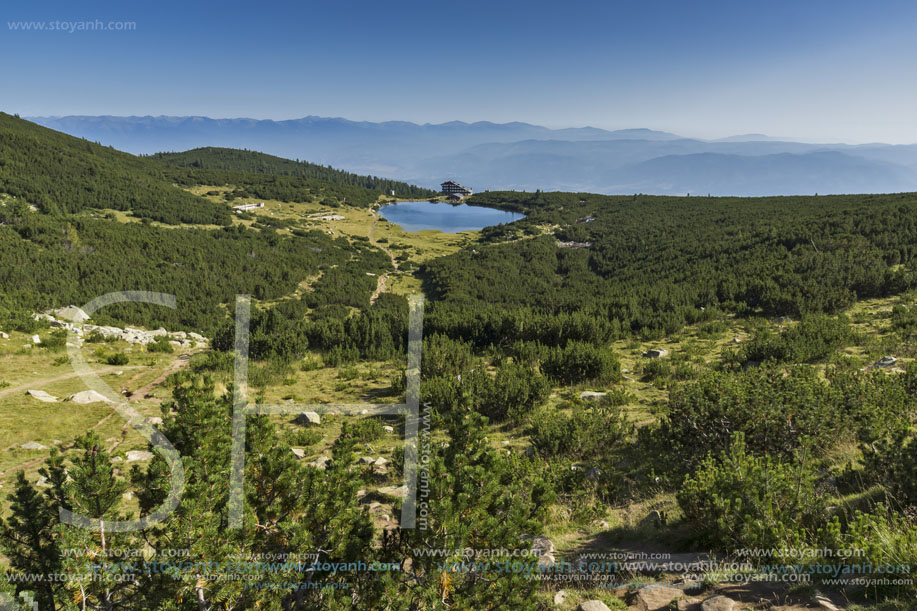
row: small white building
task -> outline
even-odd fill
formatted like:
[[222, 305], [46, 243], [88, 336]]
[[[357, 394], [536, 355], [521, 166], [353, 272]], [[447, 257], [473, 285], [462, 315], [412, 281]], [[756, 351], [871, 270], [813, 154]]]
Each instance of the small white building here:
[[257, 209], [264, 208], [264, 202], [254, 203], [238, 205], [233, 207], [233, 211], [234, 210], [238, 212], [242, 212]]

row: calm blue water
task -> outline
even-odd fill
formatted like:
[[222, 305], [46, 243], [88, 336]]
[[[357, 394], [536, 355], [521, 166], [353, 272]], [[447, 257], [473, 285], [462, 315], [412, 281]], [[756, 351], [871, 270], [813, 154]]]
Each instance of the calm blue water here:
[[523, 218], [522, 214], [503, 211], [491, 208], [471, 206], [464, 204], [454, 205], [447, 203], [432, 203], [428, 201], [407, 201], [381, 207], [380, 215], [387, 220], [400, 226], [404, 231], [413, 232], [428, 230], [436, 230], [448, 233], [455, 233], [472, 230], [478, 230], [488, 226], [511, 222]]

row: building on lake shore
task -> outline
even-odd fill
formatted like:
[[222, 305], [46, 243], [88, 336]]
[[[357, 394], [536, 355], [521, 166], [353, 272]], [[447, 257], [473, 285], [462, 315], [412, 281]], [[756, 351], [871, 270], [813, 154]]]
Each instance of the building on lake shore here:
[[470, 189], [452, 180], [441, 183], [441, 192], [446, 195], [451, 196], [458, 196], [459, 198], [472, 195], [473, 191]]

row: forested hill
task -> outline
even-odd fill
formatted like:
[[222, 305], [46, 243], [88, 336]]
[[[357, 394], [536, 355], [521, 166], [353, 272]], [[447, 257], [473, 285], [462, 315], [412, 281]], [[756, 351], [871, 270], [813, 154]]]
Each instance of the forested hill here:
[[229, 225], [230, 213], [225, 205], [214, 203], [176, 188], [156, 164], [144, 159], [52, 130], [4, 113], [0, 113], [0, 192], [20, 198], [49, 214], [73, 214], [88, 208], [107, 208], [130, 211], [136, 216], [172, 224], [187, 223]]
[[288, 176], [317, 180], [343, 185], [360, 187], [380, 193], [388, 194], [393, 191], [400, 197], [429, 197], [436, 194], [433, 191], [402, 182], [371, 176], [364, 176], [333, 168], [303, 161], [287, 159], [254, 151], [219, 147], [204, 147], [176, 153], [157, 153], [148, 157], [173, 166], [203, 170], [214, 170]]
[[[914, 263], [917, 256], [917, 194], [802, 197], [738, 198], [615, 196], [569, 193], [491, 192], [473, 196], [471, 203], [498, 207], [528, 214], [524, 220], [483, 230], [483, 238], [490, 243], [430, 262], [423, 268], [427, 294], [443, 302], [436, 306], [438, 322], [430, 327], [456, 336], [475, 337], [478, 344], [532, 339], [566, 315], [574, 315], [584, 338], [635, 333], [648, 337], [661, 337], [720, 311], [773, 315], [839, 312], [858, 299], [895, 294], [915, 285]], [[467, 312], [474, 311], [475, 323], [469, 323]]]

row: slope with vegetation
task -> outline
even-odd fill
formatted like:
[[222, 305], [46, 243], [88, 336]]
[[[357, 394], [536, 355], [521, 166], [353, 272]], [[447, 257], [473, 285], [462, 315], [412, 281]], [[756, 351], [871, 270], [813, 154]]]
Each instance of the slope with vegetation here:
[[323, 201], [363, 206], [371, 204], [381, 195], [392, 195], [402, 198], [418, 198], [435, 196], [435, 192], [401, 182], [370, 176], [362, 176], [328, 167], [306, 162], [289, 160], [251, 151], [209, 147], [178, 153], [158, 153], [147, 158], [161, 163], [163, 172], [180, 185], [233, 185], [235, 189], [227, 194], [227, 198], [248, 197], [286, 201], [308, 201], [318, 195]]
[[[914, 474], [917, 454], [917, 298], [914, 273], [917, 197], [910, 195], [738, 199], [614, 197], [567, 193], [484, 193], [471, 201], [527, 213], [526, 219], [443, 243], [377, 232], [372, 199], [347, 201], [345, 215], [326, 215], [330, 185], [315, 191], [306, 175], [270, 173], [300, 167], [276, 161], [259, 171], [252, 154], [227, 154], [224, 168], [179, 168], [162, 172], [219, 205], [223, 192], [261, 188], [275, 178], [289, 180], [266, 207], [217, 230], [122, 223], [85, 211], [68, 215], [33, 212], [18, 198], [1, 206], [0, 251], [9, 269], [0, 270], [0, 326], [50, 337], [26, 312], [132, 284], [176, 293], [187, 307], [173, 314], [138, 308], [111, 309], [110, 319], [209, 331], [213, 350], [191, 356], [188, 370], [172, 376], [142, 404], [146, 411], [161, 403], [162, 430], [184, 458], [186, 489], [178, 508], [164, 523], [143, 533], [93, 533], [57, 524], [59, 505], [102, 520], [149, 515], [171, 486], [166, 463], [158, 456], [126, 469], [98, 435], [81, 431], [24, 476], [9, 474], [0, 542], [12, 576], [32, 575], [32, 581], [0, 581], [4, 590], [32, 591], [47, 608], [520, 609], [571, 608], [590, 598], [620, 610], [655, 591], [646, 584], [676, 586], [671, 599], [725, 595], [746, 603], [812, 603], [817, 588], [834, 599], [906, 607], [917, 594], [913, 582], [829, 583], [825, 569], [854, 576], [868, 567], [917, 564]], [[400, 403], [406, 388], [407, 299], [397, 292], [378, 292], [378, 274], [391, 271], [395, 252], [402, 278], [414, 264], [427, 297], [420, 390], [423, 406], [422, 529], [398, 527], [404, 469], [401, 416], [249, 417], [242, 530], [228, 529], [234, 326], [230, 306], [235, 292], [253, 292], [249, 382], [259, 403]], [[707, 564], [695, 575], [579, 561], [621, 551], [691, 551], [694, 557], [742, 561], [743, 566]], [[291, 563], [249, 567], [222, 561], [314, 557], [324, 563], [364, 563], [378, 570]], [[779, 579], [759, 590], [734, 586], [789, 570], [811, 577], [802, 587]], [[99, 566], [112, 549], [142, 551], [143, 562]], [[808, 556], [812, 549], [858, 550], [856, 555]], [[25, 365], [39, 347], [10, 352]], [[428, 244], [440, 244], [443, 257], [422, 252]], [[177, 548], [187, 555], [179, 566], [168, 557]], [[38, 578], [63, 573], [74, 576], [64, 582]], [[487, 562], [468, 565], [469, 549]], [[166, 159], [145, 159], [166, 169]]]

